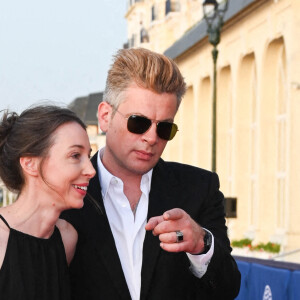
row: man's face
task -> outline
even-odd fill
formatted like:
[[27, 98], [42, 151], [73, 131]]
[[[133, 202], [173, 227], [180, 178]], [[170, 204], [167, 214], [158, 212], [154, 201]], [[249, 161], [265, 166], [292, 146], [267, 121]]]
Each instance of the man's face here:
[[167, 141], [162, 139], [157, 135], [156, 130], [157, 125], [154, 121], [150, 127], [144, 134], [137, 134], [129, 132], [127, 128], [127, 117], [134, 114], [146, 117], [152, 120], [173, 122], [177, 109], [177, 102], [176, 95], [166, 93], [158, 94], [133, 84], [123, 94], [123, 101], [118, 108], [118, 110], [112, 117], [113, 109], [108, 103], [100, 103], [98, 111], [98, 115], [100, 127], [106, 134], [106, 145], [103, 157], [103, 162], [106, 168], [113, 174], [119, 177], [145, 174], [147, 172], [156, 165], [166, 145]]

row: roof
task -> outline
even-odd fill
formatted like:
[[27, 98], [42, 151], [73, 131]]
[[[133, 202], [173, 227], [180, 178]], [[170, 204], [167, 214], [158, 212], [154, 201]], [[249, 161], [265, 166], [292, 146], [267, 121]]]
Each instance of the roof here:
[[101, 92], [97, 92], [99, 93], [93, 93], [87, 96], [79, 97], [72, 101], [68, 106], [68, 108], [75, 112], [86, 125], [98, 125], [97, 112], [99, 103], [101, 102], [103, 97], [103, 93]]
[[[164, 52], [165, 55], [173, 59], [177, 58], [199, 42], [207, 36], [207, 27], [205, 19], [203, 19], [188, 31], [178, 40]], [[230, 19], [250, 5], [258, 1], [256, 0], [229, 0], [228, 9], [224, 16], [224, 23]]]

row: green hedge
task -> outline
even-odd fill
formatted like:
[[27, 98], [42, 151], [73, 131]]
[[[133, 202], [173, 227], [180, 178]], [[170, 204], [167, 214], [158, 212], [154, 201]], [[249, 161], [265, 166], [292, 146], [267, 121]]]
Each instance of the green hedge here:
[[260, 243], [256, 245], [253, 245], [251, 239], [242, 239], [240, 240], [234, 240], [231, 242], [231, 246], [233, 247], [242, 248], [247, 247], [252, 251], [264, 251], [272, 253], [279, 253], [280, 251], [280, 244], [268, 242], [269, 243]]

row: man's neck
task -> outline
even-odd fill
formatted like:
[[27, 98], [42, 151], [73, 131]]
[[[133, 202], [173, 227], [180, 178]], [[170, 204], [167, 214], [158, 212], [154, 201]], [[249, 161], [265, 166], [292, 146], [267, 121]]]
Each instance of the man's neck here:
[[105, 148], [101, 149], [100, 156], [102, 163], [106, 169], [107, 170], [113, 175], [121, 179], [124, 185], [124, 190], [125, 188], [132, 189], [140, 189], [140, 185], [143, 174], [139, 174], [131, 172], [121, 168], [116, 165], [113, 168], [111, 163], [107, 163], [107, 157], [105, 153]]
[[127, 174], [123, 172], [115, 172], [117, 171], [111, 169], [105, 162], [104, 148], [100, 153], [100, 158], [105, 168], [113, 175], [117, 177], [122, 180], [123, 184], [123, 191], [129, 202], [132, 210], [134, 213], [136, 209], [142, 193], [140, 188], [142, 176], [144, 175], [139, 174], [135, 174], [129, 173]]

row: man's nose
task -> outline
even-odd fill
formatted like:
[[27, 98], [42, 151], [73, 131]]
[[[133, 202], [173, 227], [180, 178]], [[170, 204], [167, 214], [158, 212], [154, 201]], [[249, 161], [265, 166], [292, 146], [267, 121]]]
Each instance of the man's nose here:
[[152, 122], [151, 126], [149, 128], [143, 135], [143, 139], [148, 142], [149, 145], [153, 145], [157, 143], [158, 139], [157, 130], [157, 126], [155, 122]]

